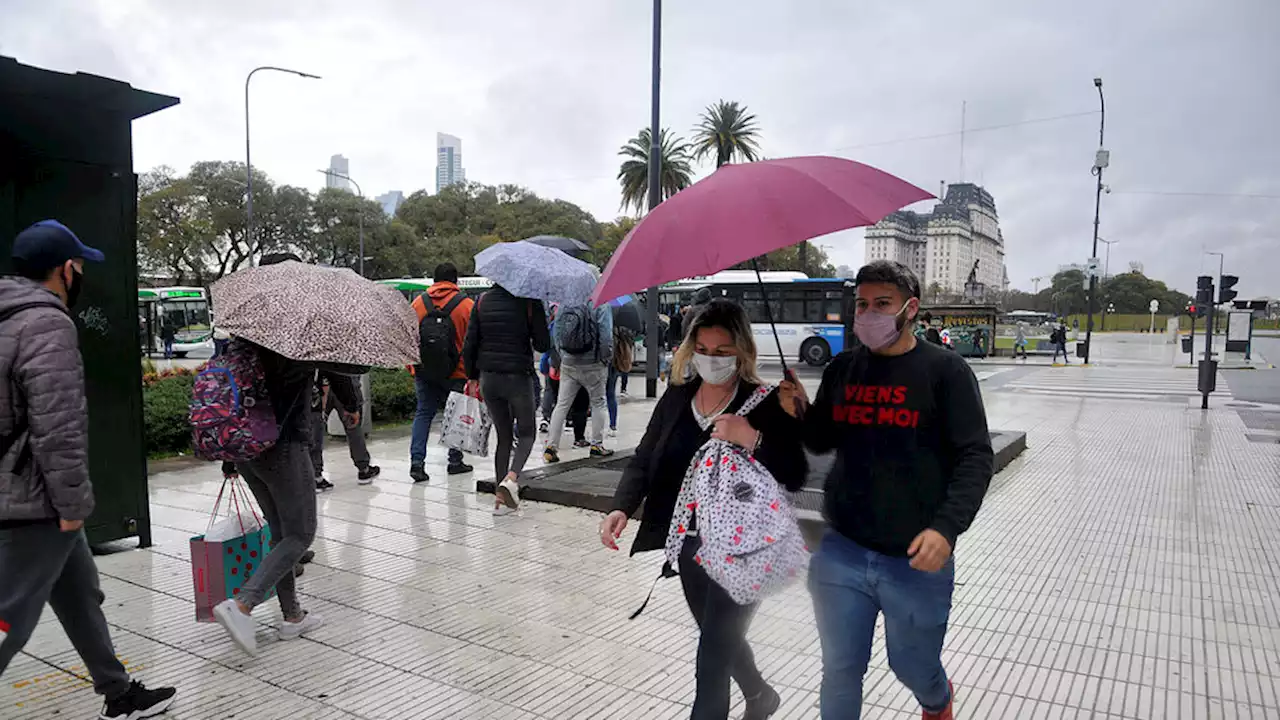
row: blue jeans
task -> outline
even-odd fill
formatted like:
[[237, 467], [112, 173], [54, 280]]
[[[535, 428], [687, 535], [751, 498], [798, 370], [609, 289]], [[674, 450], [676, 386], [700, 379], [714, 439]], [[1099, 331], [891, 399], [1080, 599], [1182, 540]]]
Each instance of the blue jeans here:
[[[411, 467], [424, 465], [430, 428], [436, 414], [446, 401], [451, 391], [461, 392], [466, 382], [460, 379], [451, 379], [440, 385], [428, 382], [424, 379], [415, 377], [416, 403], [416, 410], [412, 426], [410, 450], [411, 456]], [[463, 454], [460, 450], [450, 449], [448, 453], [448, 462], [452, 467], [463, 463]]]
[[822, 720], [858, 720], [861, 716], [863, 681], [870, 659], [877, 615], [884, 613], [888, 662], [895, 675], [914, 694], [924, 709], [937, 713], [946, 707], [950, 699], [948, 680], [941, 658], [954, 584], [954, 562], [951, 558], [937, 574], [918, 571], [909, 566], [909, 559], [887, 556], [867, 549], [829, 528], [811, 562], [809, 580], [823, 655], [823, 675], [820, 700]]
[[616, 430], [617, 426], [618, 407], [617, 388], [619, 378], [621, 375], [611, 363], [608, 369], [606, 388], [606, 399], [609, 416], [609, 428]]

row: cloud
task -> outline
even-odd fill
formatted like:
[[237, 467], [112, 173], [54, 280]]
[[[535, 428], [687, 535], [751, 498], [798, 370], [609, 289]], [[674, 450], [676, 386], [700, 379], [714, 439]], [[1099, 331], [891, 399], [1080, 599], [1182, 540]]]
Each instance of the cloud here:
[[[664, 6], [662, 123], [687, 135], [704, 107], [722, 98], [744, 102], [760, 117], [766, 155], [833, 153], [875, 165], [931, 190], [960, 178], [960, 108], [966, 103], [964, 179], [987, 185], [1000, 209], [1010, 275], [1017, 287], [1090, 254], [1095, 179], [1088, 173], [1097, 144], [1097, 114], [1020, 125], [1016, 123], [1097, 110], [1093, 76], [1105, 78], [1108, 105], [1106, 145], [1112, 152], [1100, 234], [1114, 241], [1112, 269], [1141, 261], [1149, 273], [1185, 290], [1215, 261], [1203, 249], [1221, 249], [1247, 295], [1280, 294], [1280, 200], [1143, 194], [1138, 191], [1280, 194], [1280, 146], [1272, 127], [1279, 110], [1280, 50], [1269, 35], [1280, 23], [1280, 5], [1271, 0], [1243, 0], [1209, 5], [1193, 0], [1166, 0], [1158, 8], [1100, 0], [1055, 4], [994, 0], [865, 4], [831, 0], [711, 0]], [[604, 220], [618, 213], [617, 148], [649, 120], [650, 3], [589, 1], [456, 3], [374, 0], [359, 5], [331, 0], [310, 3], [8, 0], [0, 50], [30, 64], [99, 73], [183, 98], [182, 105], [136, 123], [135, 143], [138, 168], [244, 157], [244, 75], [257, 64], [284, 65], [323, 75], [321, 82], [261, 73], [252, 84], [254, 163], [278, 181], [318, 188], [329, 155], [343, 153], [367, 194], [434, 187], [435, 132], [460, 135], [469, 177], [486, 182], [520, 182], [540, 193], [576, 201]], [[860, 230], [821, 240], [836, 261], [856, 266], [863, 260]]]

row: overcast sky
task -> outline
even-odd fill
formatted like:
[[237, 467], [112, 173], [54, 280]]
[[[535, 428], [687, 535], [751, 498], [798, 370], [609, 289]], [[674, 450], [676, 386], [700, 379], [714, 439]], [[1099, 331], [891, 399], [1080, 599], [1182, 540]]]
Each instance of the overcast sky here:
[[[1019, 289], [1089, 255], [1095, 184], [1090, 172], [1098, 131], [1096, 76], [1104, 77], [1108, 104], [1106, 146], [1113, 152], [1102, 209], [1102, 237], [1113, 240], [1112, 272], [1137, 260], [1149, 274], [1189, 291], [1197, 274], [1218, 269], [1204, 249], [1225, 251], [1227, 272], [1241, 275], [1241, 296], [1280, 295], [1280, 43], [1280, 2], [1265, 0], [1052, 3], [1015, 0], [860, 2], [849, 0], [702, 0], [665, 3], [662, 123], [687, 134], [703, 107], [721, 98], [743, 102], [759, 116], [766, 155], [836, 154], [880, 167], [930, 190], [960, 179], [961, 104], [967, 102], [964, 180], [983, 183], [997, 199], [1012, 282]], [[441, 130], [461, 137], [467, 177], [485, 183], [513, 182], [581, 204], [603, 221], [618, 215], [617, 148], [649, 121], [651, 3], [644, 0], [390, 0], [285, 2], [268, 0], [0, 0], [0, 52], [27, 64], [106, 75], [182, 99], [181, 105], [135, 123], [135, 163], [139, 172], [164, 163], [183, 171], [197, 159], [244, 160], [244, 76], [256, 65], [280, 65], [323, 75], [319, 82], [266, 72], [256, 75], [252, 86], [253, 164], [280, 182], [319, 189], [330, 154], [343, 153], [366, 194], [434, 188], [435, 134]], [[835, 262], [858, 266], [864, 257], [860, 230], [823, 240]], [[982, 130], [1067, 114], [1075, 117]], [[1217, 193], [1225, 196], [1165, 195], [1145, 193]]]

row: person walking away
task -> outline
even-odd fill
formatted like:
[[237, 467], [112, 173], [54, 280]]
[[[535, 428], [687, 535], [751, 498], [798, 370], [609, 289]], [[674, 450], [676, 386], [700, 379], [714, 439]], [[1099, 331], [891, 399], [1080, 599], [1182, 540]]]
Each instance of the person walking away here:
[[177, 694], [171, 687], [149, 689], [132, 678], [117, 658], [102, 607], [105, 597], [82, 525], [94, 509], [94, 491], [89, 477], [87, 400], [76, 326], [69, 312], [80, 294], [85, 262], [102, 262], [104, 254], [83, 244], [70, 229], [49, 219], [19, 232], [12, 245], [12, 262], [18, 276], [0, 278], [0, 677], [31, 637], [48, 602], [105, 702], [99, 718], [127, 720], [152, 717], [168, 710]]
[[[952, 720], [953, 690], [941, 660], [955, 580], [954, 550], [959, 536], [968, 529], [980, 507], [993, 473], [993, 453], [978, 381], [963, 358], [902, 331], [920, 308], [919, 280], [905, 265], [890, 261], [874, 261], [858, 271], [855, 329], [864, 348], [840, 354], [826, 369], [814, 403], [804, 415], [803, 437], [810, 451], [838, 453], [825, 485], [825, 516], [830, 524], [811, 562], [809, 580], [823, 656], [820, 708], [822, 720], [857, 720], [861, 714], [863, 679], [869, 662], [877, 616], [883, 612], [889, 667], [921, 704], [925, 720]], [[784, 401], [793, 389], [804, 395], [799, 383], [787, 382], [779, 389]]]
[[[695, 316], [673, 362], [672, 385], [659, 399], [642, 439], [615, 492], [612, 510], [600, 524], [600, 540], [613, 550], [629, 519], [644, 505], [644, 514], [630, 554], [664, 548], [687, 469], [702, 446], [711, 438], [726, 440], [750, 451], [775, 479], [794, 492], [803, 485], [807, 471], [798, 421], [783, 411], [781, 404], [768, 398], [744, 417], [735, 414], [762, 385], [756, 373], [757, 353], [749, 321], [743, 308], [727, 300], [714, 300]], [[702, 545], [697, 533], [700, 507], [686, 530], [678, 566], [684, 596], [700, 631], [695, 670], [696, 687], [691, 716], [694, 720], [726, 720], [730, 709], [730, 677], [736, 682], [746, 698], [745, 720], [763, 720], [776, 712], [782, 700], [758, 670], [746, 634], [758, 604], [739, 605], [694, 559]], [[695, 370], [692, 380], [683, 380], [689, 367]]]
[[[463, 347], [468, 331], [475, 302], [463, 294], [458, 287], [458, 271], [452, 263], [445, 262], [437, 266], [433, 275], [434, 283], [425, 294], [413, 300], [413, 308], [419, 317], [421, 364], [413, 368], [417, 405], [412, 427], [410, 449], [410, 476], [416, 484], [431, 480], [424, 467], [430, 428], [437, 412], [445, 404], [451, 392], [464, 392], [466, 383], [466, 370], [463, 358]], [[465, 463], [462, 451], [450, 448], [448, 452], [447, 474], [452, 476], [473, 472], [473, 467]]]
[[[551, 345], [545, 311], [541, 302], [515, 296], [498, 284], [483, 295], [473, 308], [463, 348], [464, 367], [472, 390], [478, 389], [489, 411], [497, 436], [497, 444], [494, 451], [495, 515], [503, 515], [519, 508], [519, 479], [536, 440], [536, 430], [533, 394], [534, 352], [547, 352]], [[567, 408], [568, 404], [561, 398], [561, 404]], [[520, 435], [516, 443], [516, 428]]]
[[1059, 353], [1062, 355], [1065, 364], [1071, 364], [1068, 356], [1066, 347], [1067, 337], [1067, 331], [1065, 323], [1060, 323], [1058, 327], [1053, 333], [1051, 337], [1051, 341], [1055, 348], [1052, 362], [1056, 364]]
[[[364, 406], [359, 383], [354, 376], [344, 374], [316, 372], [312, 396], [312, 433], [310, 450], [317, 492], [330, 491], [334, 486], [324, 468], [323, 452], [328, 429], [328, 418], [331, 412], [336, 411], [343, 425], [350, 457], [357, 470], [357, 481], [359, 485], [369, 485], [380, 473], [380, 466], [372, 465], [362, 425], [356, 421], [357, 415], [349, 411], [338, 397], [353, 397], [357, 399], [357, 411]], [[336, 383], [344, 386], [340, 392], [330, 391]]]
[[1016, 326], [1014, 343], [1015, 357], [1019, 357], [1024, 361], [1028, 358], [1027, 351], [1027, 345], [1026, 326], [1025, 322], [1019, 321]]
[[604, 423], [607, 411], [607, 392], [608, 368], [613, 358], [613, 335], [612, 312], [607, 305], [592, 309], [588, 304], [561, 308], [556, 322], [555, 343], [561, 357], [561, 380], [557, 407], [552, 417], [548, 440], [544, 453], [544, 463], [559, 463], [558, 449], [568, 414], [579, 390], [585, 388], [589, 396], [591, 412], [590, 456], [595, 457], [608, 457], [614, 453], [604, 447]]
[[625, 381], [632, 368], [634, 351], [634, 338], [629, 329], [615, 326], [613, 341], [613, 354], [608, 368], [606, 397], [609, 416], [609, 431], [611, 436], [616, 437], [618, 430], [618, 383], [620, 379]]
[[162, 313], [161, 332], [161, 336], [163, 347], [164, 358], [170, 361], [174, 356], [174, 345], [176, 337], [176, 330], [174, 322], [166, 313]]
[[[344, 395], [351, 386], [340, 381], [342, 374], [318, 365], [290, 359], [236, 337], [226, 352], [256, 352], [264, 370], [264, 386], [280, 431], [275, 444], [259, 456], [243, 462], [223, 462], [224, 477], [242, 476], [261, 508], [272, 534], [272, 547], [235, 599], [228, 599], [214, 607], [214, 617], [237, 646], [251, 656], [257, 656], [256, 623], [249, 613], [264, 601], [269, 590], [275, 588], [284, 620], [277, 633], [280, 640], [293, 640], [323, 625], [321, 616], [304, 611], [299, 601], [295, 581], [296, 568], [315, 539], [317, 516], [314, 474], [310, 453], [312, 426], [310, 411], [317, 370], [330, 381], [330, 389], [346, 407], [361, 408], [360, 397]], [[261, 257], [260, 267], [287, 261], [302, 262], [293, 253], [271, 253]], [[358, 409], [351, 419], [358, 426], [360, 419]]]

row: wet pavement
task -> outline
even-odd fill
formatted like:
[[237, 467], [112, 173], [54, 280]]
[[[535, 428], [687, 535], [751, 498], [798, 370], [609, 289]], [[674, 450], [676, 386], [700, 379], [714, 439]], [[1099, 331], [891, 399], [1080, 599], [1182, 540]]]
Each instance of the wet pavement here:
[[[519, 516], [492, 517], [492, 497], [474, 494], [475, 476], [444, 477], [441, 452], [432, 447], [433, 483], [416, 487], [407, 481], [406, 437], [371, 443], [384, 476], [368, 488], [358, 486], [341, 445], [328, 451], [337, 489], [321, 498], [317, 558], [299, 581], [306, 607], [326, 618], [326, 626], [300, 642], [278, 643], [267, 629], [280, 619], [272, 601], [257, 611], [262, 658], [249, 660], [215, 626], [195, 624], [187, 539], [204, 530], [220, 479], [208, 466], [159, 473], [150, 479], [155, 547], [117, 552], [98, 558], [119, 655], [145, 682], [178, 684], [181, 695], [170, 716], [180, 718], [682, 718], [690, 712], [696, 632], [675, 581], [661, 582], [644, 616], [628, 622], [657, 574], [660, 557], [629, 558], [600, 548], [594, 512], [530, 503]], [[945, 659], [955, 683], [959, 718], [1259, 718], [1280, 716], [1280, 446], [1249, 441], [1246, 424], [1225, 391], [1203, 412], [1193, 396], [1195, 376], [1117, 342], [1111, 354], [1126, 361], [1091, 368], [979, 367], [991, 426], [1027, 431], [1028, 450], [996, 478], [974, 528], [959, 541], [955, 602]], [[749, 634], [761, 668], [785, 699], [778, 719], [815, 718], [821, 666], [809, 599], [802, 582], [764, 604]], [[0, 684], [0, 718], [92, 717], [99, 707], [88, 686], [68, 673], [84, 673], [51, 613], [46, 613], [37, 635]], [[915, 702], [891, 674], [879, 632], [866, 685], [866, 718], [919, 718]], [[624, 405], [620, 448], [636, 444], [652, 404], [640, 400]], [[735, 689], [735, 718], [743, 708]]]

